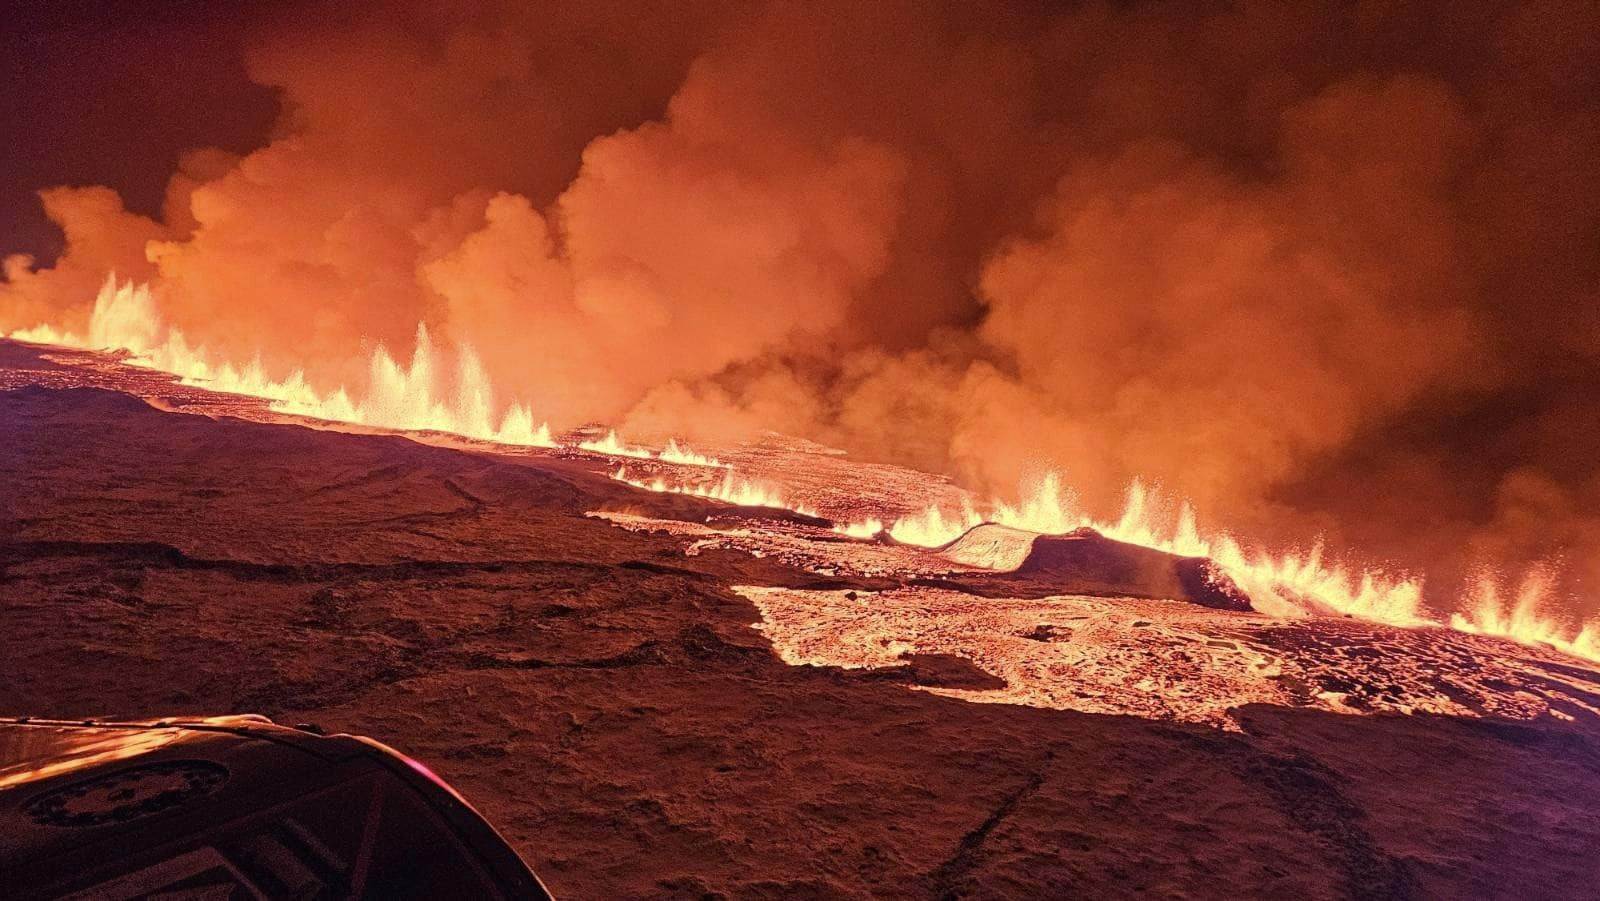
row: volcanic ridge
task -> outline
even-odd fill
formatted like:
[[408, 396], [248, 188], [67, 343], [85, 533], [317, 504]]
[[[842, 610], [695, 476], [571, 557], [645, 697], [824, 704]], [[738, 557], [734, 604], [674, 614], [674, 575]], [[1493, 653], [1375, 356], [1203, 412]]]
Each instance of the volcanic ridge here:
[[929, 492], [920, 473], [859, 464], [802, 443], [712, 449], [721, 470], [810, 473], [839, 496], [804, 496], [815, 516], [633, 487], [612, 477], [614, 458], [577, 447], [507, 448], [442, 436], [328, 428], [98, 355], [0, 342], [0, 584], [8, 678], [0, 682], [0, 712], [75, 719], [253, 712], [373, 736], [416, 755], [464, 790], [560, 895], [584, 897], [1132, 896], [1345, 898], [1575, 896], [1595, 883], [1600, 816], [1588, 802], [1600, 788], [1600, 671], [1559, 651], [1435, 627], [1405, 628], [1345, 617], [1268, 615], [1218, 565], [1081, 530], [1048, 536], [986, 523], [935, 549], [843, 533], [854, 478]]

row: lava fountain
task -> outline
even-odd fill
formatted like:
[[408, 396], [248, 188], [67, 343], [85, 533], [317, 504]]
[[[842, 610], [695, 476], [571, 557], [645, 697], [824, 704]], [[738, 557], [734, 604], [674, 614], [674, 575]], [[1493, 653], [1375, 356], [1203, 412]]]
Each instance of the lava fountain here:
[[[1019, 491], [1017, 502], [994, 499], [980, 505], [969, 498], [955, 509], [933, 505], [888, 521], [872, 517], [833, 525], [834, 533], [863, 541], [884, 536], [906, 545], [942, 547], [981, 523], [995, 523], [1039, 534], [1059, 534], [1086, 527], [1115, 540], [1183, 556], [1208, 557], [1266, 613], [1279, 616], [1342, 615], [1397, 626], [1449, 625], [1458, 630], [1554, 647], [1572, 655], [1600, 661], [1600, 625], [1571, 626], [1547, 611], [1551, 579], [1532, 574], [1509, 602], [1493, 579], [1480, 579], [1467, 609], [1442, 620], [1423, 610], [1421, 578], [1330, 562], [1318, 542], [1305, 551], [1275, 553], [1251, 548], [1225, 532], [1203, 533], [1188, 502], [1170, 503], [1138, 479], [1128, 485], [1119, 517], [1102, 521], [1081, 510], [1059, 474], [1051, 471]], [[270, 377], [259, 358], [244, 364], [221, 360], [162, 321], [149, 287], [108, 277], [96, 296], [84, 335], [46, 324], [11, 332], [13, 340], [83, 349], [125, 351], [131, 364], [171, 374], [183, 384], [266, 400], [273, 411], [326, 421], [413, 432], [436, 432], [514, 447], [557, 448], [548, 424], [537, 423], [529, 405], [515, 401], [500, 403], [485, 369], [470, 346], [455, 347], [453, 366], [422, 324], [409, 362], [396, 361], [381, 344], [369, 353], [366, 391], [355, 396], [343, 386], [327, 391], [313, 387], [299, 369], [279, 378]], [[630, 445], [609, 429], [602, 437], [578, 442], [574, 447], [585, 452], [721, 473], [717, 478], [633, 474], [624, 465], [610, 472], [611, 478], [642, 490], [698, 497], [746, 507], [774, 508], [819, 518], [816, 506], [775, 485], [737, 476], [727, 464], [670, 440], [661, 451]]]

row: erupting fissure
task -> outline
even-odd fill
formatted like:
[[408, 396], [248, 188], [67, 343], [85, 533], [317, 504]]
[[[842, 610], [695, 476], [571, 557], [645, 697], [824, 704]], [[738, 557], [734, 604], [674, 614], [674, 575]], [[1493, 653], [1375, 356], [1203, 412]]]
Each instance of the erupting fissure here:
[[300, 369], [279, 380], [268, 377], [259, 358], [241, 368], [229, 362], [219, 362], [202, 346], [191, 346], [180, 329], [164, 324], [147, 286], [127, 282], [120, 284], [109, 275], [95, 300], [86, 337], [43, 325], [11, 333], [13, 339], [87, 349], [127, 350], [131, 364], [171, 373], [186, 385], [266, 399], [274, 411], [330, 421], [412, 431], [435, 431], [509, 445], [556, 447], [547, 424], [536, 425], [529, 407], [511, 402], [496, 419], [496, 404], [488, 375], [471, 347], [458, 347], [452, 391], [441, 391], [446, 369], [425, 326], [419, 324], [414, 352], [408, 365], [394, 360], [383, 346], [376, 347], [369, 357], [369, 380], [365, 395], [355, 400], [343, 386], [326, 394], [309, 385]]
[[[1051, 472], [1023, 491], [1018, 505], [994, 500], [981, 511], [969, 503], [954, 513], [932, 505], [918, 514], [902, 517], [887, 527], [888, 536], [902, 543], [933, 547], [949, 543], [974, 526], [988, 522], [1044, 534], [1059, 534], [1086, 527], [1115, 540], [1144, 546], [1181, 556], [1209, 557], [1252, 597], [1261, 612], [1282, 616], [1307, 611], [1320, 614], [1346, 614], [1395, 625], [1424, 625], [1433, 622], [1421, 612], [1421, 580], [1388, 576], [1374, 569], [1357, 573], [1325, 561], [1320, 543], [1307, 552], [1274, 556], [1263, 552], [1247, 553], [1236, 540], [1226, 534], [1202, 535], [1190, 504], [1178, 503], [1175, 529], [1160, 527], [1172, 506], [1136, 479], [1127, 489], [1122, 514], [1114, 521], [1100, 521], [1076, 508], [1075, 495], [1064, 487], [1058, 474]], [[841, 533], [857, 536], [873, 534], [884, 527], [878, 521], [838, 526]]]
[[[95, 300], [85, 335], [45, 325], [11, 332], [11, 339], [83, 349], [127, 351], [131, 364], [173, 374], [184, 384], [268, 400], [271, 410], [333, 422], [410, 431], [439, 432], [521, 447], [558, 447], [547, 424], [536, 424], [530, 407], [515, 401], [499, 408], [486, 370], [470, 347], [457, 346], [453, 375], [425, 327], [420, 324], [410, 363], [399, 363], [380, 345], [369, 354], [367, 390], [355, 400], [343, 386], [327, 394], [309, 384], [300, 370], [276, 380], [267, 375], [259, 358], [242, 367], [216, 359], [203, 347], [190, 345], [181, 331], [163, 323], [148, 287], [108, 277]], [[1320, 543], [1303, 553], [1249, 552], [1227, 533], [1202, 534], [1189, 503], [1170, 504], [1137, 480], [1128, 487], [1121, 515], [1114, 521], [1100, 521], [1077, 508], [1075, 496], [1052, 471], [1021, 492], [1018, 504], [995, 500], [981, 507], [968, 500], [956, 511], [933, 505], [887, 524], [875, 518], [835, 525], [834, 531], [853, 538], [874, 538], [884, 532], [899, 543], [938, 548], [986, 521], [1041, 534], [1060, 534], [1085, 526], [1113, 539], [1178, 555], [1210, 558], [1268, 615], [1348, 615], [1399, 626], [1445, 625], [1423, 611], [1421, 579], [1391, 576], [1375, 569], [1355, 570], [1326, 561]], [[1479, 578], [1470, 609], [1449, 616], [1448, 624], [1456, 630], [1551, 646], [1573, 655], [1600, 661], [1600, 624], [1584, 624], [1575, 629], [1546, 612], [1552, 581], [1536, 572], [1524, 581], [1513, 601], [1507, 602], [1493, 577]], [[786, 496], [781, 489], [737, 477], [726, 463], [683, 447], [673, 438], [660, 452], [628, 445], [611, 429], [602, 438], [579, 442], [576, 448], [598, 454], [725, 470], [720, 479], [671, 482], [661, 476], [634, 478], [621, 466], [610, 477], [643, 490], [707, 498], [742, 506], [782, 509], [817, 518], [817, 509]]]
[[1472, 606], [1464, 613], [1451, 614], [1450, 623], [1453, 628], [1470, 633], [1513, 638], [1524, 643], [1549, 645], [1574, 656], [1600, 661], [1600, 624], [1594, 621], [1578, 624], [1575, 628], [1548, 613], [1550, 596], [1553, 590], [1553, 580], [1546, 570], [1537, 567], [1524, 576], [1512, 601], [1504, 599], [1500, 580], [1492, 573], [1481, 574], [1475, 582]]
[[611, 477], [632, 486], [653, 492], [681, 494], [717, 500], [740, 506], [763, 507], [786, 510], [808, 516], [821, 517], [817, 511], [807, 506], [789, 501], [776, 489], [736, 477], [729, 470], [720, 481], [706, 483], [702, 482], [671, 483], [660, 477], [646, 480], [631, 478], [624, 468], [618, 468]]
[[657, 459], [674, 464], [710, 467], [726, 467], [715, 458], [699, 454], [679, 444], [675, 438], [669, 438], [667, 445], [658, 453], [645, 448], [629, 446], [622, 441], [615, 430], [609, 430], [602, 439], [579, 442], [580, 449], [613, 456], [622, 456], [643, 459]]

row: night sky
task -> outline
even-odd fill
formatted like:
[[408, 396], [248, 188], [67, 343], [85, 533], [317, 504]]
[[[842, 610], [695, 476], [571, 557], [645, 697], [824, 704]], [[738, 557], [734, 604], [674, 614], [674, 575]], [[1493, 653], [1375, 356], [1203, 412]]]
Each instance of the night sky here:
[[[0, 143], [0, 228], [7, 252], [27, 252], [49, 261], [62, 249], [60, 230], [49, 223], [35, 194], [40, 188], [63, 184], [103, 184], [119, 190], [131, 210], [158, 215], [165, 187], [182, 151], [208, 145], [244, 152], [265, 142], [278, 111], [274, 91], [249, 81], [243, 63], [243, 45], [264, 5], [236, 0], [140, 0], [136, 2], [82, 3], [27, 2], [7, 4], [6, 27], [0, 31], [0, 65], [6, 89], [0, 93], [0, 120], [8, 123], [5, 142]], [[278, 4], [278, 15], [289, 12], [289, 4]]]

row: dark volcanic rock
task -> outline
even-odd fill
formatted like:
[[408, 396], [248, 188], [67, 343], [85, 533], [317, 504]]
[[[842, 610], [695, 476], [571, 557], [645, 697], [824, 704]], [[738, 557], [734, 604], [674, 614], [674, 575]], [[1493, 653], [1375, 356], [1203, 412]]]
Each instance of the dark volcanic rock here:
[[1248, 596], [1229, 575], [1208, 558], [1181, 557], [1176, 559], [1174, 567], [1187, 599], [1204, 606], [1216, 609], [1240, 611], [1250, 611], [1254, 609]]
[[989, 673], [965, 658], [953, 654], [905, 654], [906, 665], [870, 671], [870, 677], [890, 681], [902, 681], [910, 684], [933, 687], [965, 689], [979, 691], [993, 690], [1006, 687], [1005, 681]]
[[1213, 608], [1248, 611], [1252, 609], [1248, 599], [1226, 575], [1206, 559], [1174, 556], [1154, 549], [1112, 540], [1091, 529], [1083, 528], [1061, 536], [1041, 536], [1035, 539], [1032, 550], [1016, 571], [1018, 575], [1038, 581], [1060, 580], [1063, 585], [1082, 583], [1100, 586], [1122, 586], [1128, 596], [1185, 600]]
[[[899, 681], [861, 671], [784, 664], [750, 626], [760, 615], [730, 587], [805, 579], [773, 562], [723, 552], [684, 557], [685, 539], [616, 529], [581, 513], [620, 496], [647, 514], [689, 503], [629, 491], [557, 460], [500, 458], [420, 446], [401, 438], [346, 435], [169, 413], [84, 392], [0, 393], [0, 712], [67, 718], [254, 711], [374, 736], [424, 760], [459, 787], [523, 853], [559, 896], [592, 898], [714, 896], [755, 897], [1570, 897], [1592, 892], [1600, 837], [1600, 747], [1591, 718], [1520, 726], [1445, 717], [1354, 716], [1272, 707], [1245, 710], [1242, 734], [1136, 718], [957, 700], [921, 689], [983, 683], [965, 661], [912, 659]], [[1048, 585], [1070, 564], [1090, 567], [1104, 590], [1186, 591], [1171, 563], [1086, 537], [1049, 541], [1006, 590]], [[135, 585], [138, 605], [97, 601]]]

